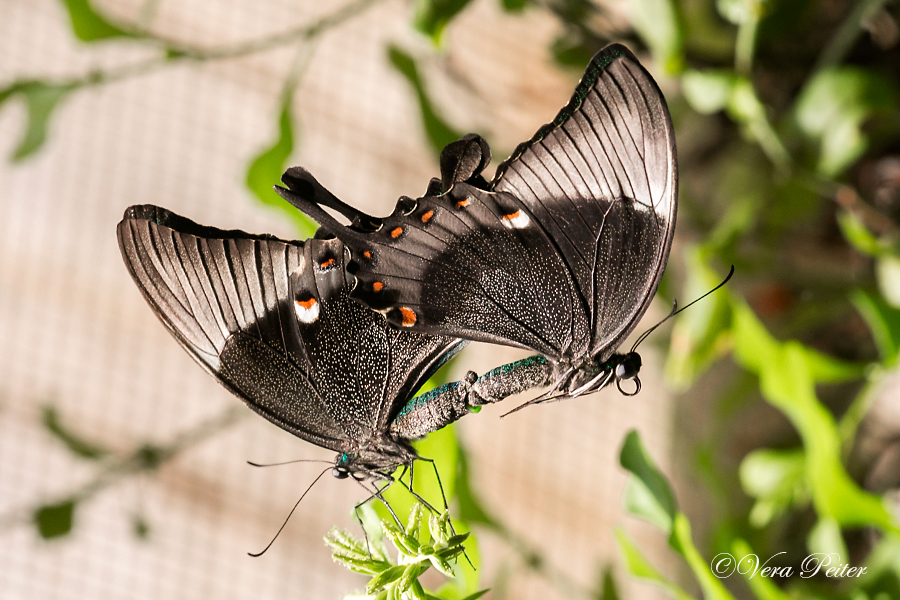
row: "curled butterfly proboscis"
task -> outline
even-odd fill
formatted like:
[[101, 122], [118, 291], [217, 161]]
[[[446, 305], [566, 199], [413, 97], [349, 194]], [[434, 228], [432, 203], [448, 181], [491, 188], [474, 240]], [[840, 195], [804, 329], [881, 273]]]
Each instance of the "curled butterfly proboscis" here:
[[[348, 269], [358, 280], [350, 296], [387, 315], [389, 322], [400, 329], [516, 346], [538, 351], [551, 371], [546, 380], [532, 379], [537, 385], [551, 384], [551, 389], [532, 403], [591, 393], [615, 381], [625, 394], [621, 381], [633, 380], [638, 390], [641, 361], [635, 349], [621, 354], [616, 351], [647, 310], [665, 269], [673, 237], [677, 205], [677, 171], [674, 133], [665, 100], [654, 80], [626, 47], [614, 43], [594, 56], [568, 105], [501, 164], [490, 183], [480, 173], [491, 157], [485, 141], [471, 135], [447, 147], [441, 157], [442, 180], [435, 180], [421, 199], [401, 198], [392, 215], [379, 219], [364, 214], [336, 198], [302, 168], [291, 168], [281, 178], [288, 189], [277, 188], [281, 195], [343, 241], [352, 253]], [[504, 394], [503, 380], [516, 370], [505, 369], [493, 378], [495, 390]], [[352, 222], [345, 227], [321, 207], [335, 209]]]
[[409, 441], [445, 426], [477, 408], [476, 397], [468, 393], [475, 377], [442, 386], [418, 397], [413, 395], [437, 369], [464, 346], [465, 340], [391, 328], [384, 317], [349, 298], [344, 269], [346, 250], [338, 239], [315, 238], [304, 241], [284, 241], [269, 235], [257, 235], [202, 226], [162, 208], [144, 204], [128, 208], [117, 230], [122, 257], [139, 289], [163, 324], [200, 365], [258, 414], [306, 441], [337, 452], [332, 472], [338, 478], [353, 477], [380, 498], [379, 482], [389, 485], [396, 467], [410, 467], [419, 457]]

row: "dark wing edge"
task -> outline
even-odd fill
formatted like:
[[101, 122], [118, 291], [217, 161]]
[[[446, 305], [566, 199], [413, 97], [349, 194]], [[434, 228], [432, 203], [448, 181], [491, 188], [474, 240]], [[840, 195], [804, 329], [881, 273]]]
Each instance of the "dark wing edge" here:
[[[298, 365], [302, 364], [302, 342], [291, 326], [296, 327], [287, 276], [301, 267], [303, 243], [284, 241], [269, 235], [256, 235], [207, 227], [151, 204], [129, 207], [117, 227], [117, 235], [124, 262], [141, 293], [162, 323], [195, 360], [221, 384], [244, 401], [251, 409], [280, 427], [314, 444], [339, 451], [345, 447], [345, 436], [330, 416], [317, 392]], [[308, 405], [291, 407], [316, 415], [316, 431], [305, 428], [275, 403], [264, 401], [273, 394], [306, 400]]]
[[[677, 168], [674, 132], [666, 102], [657, 84], [626, 47], [614, 43], [600, 51], [590, 63], [569, 104], [550, 123], [540, 128], [531, 140], [519, 145], [510, 158], [499, 165], [490, 187], [495, 191], [506, 191], [520, 198], [535, 214], [561, 249], [586, 299], [592, 297], [593, 347], [602, 353], [615, 348], [634, 329], [658, 288], [671, 246], [677, 209]], [[597, 260], [590, 255], [602, 251], [600, 237], [606, 217], [616, 211], [626, 225], [618, 234], [634, 237], [653, 246], [653, 259], [644, 267], [654, 274], [628, 299], [631, 309], [624, 312], [617, 328], [600, 321], [607, 310], [596, 306]], [[617, 233], [606, 234], [611, 247], [631, 244], [635, 239], [608, 239]], [[621, 207], [621, 199], [627, 199], [632, 203]], [[654, 235], [659, 243], [651, 243]]]

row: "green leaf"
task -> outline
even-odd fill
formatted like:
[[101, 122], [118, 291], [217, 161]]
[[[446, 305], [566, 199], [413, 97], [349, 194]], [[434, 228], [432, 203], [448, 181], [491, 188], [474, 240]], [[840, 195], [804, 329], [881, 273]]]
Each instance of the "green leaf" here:
[[55, 408], [49, 405], [42, 408], [42, 423], [46, 430], [53, 435], [56, 439], [64, 444], [72, 453], [79, 457], [91, 460], [99, 460], [108, 454], [109, 451], [99, 445], [86, 440], [63, 425]]
[[405, 77], [413, 88], [418, 100], [424, 129], [427, 137], [437, 157], [446, 145], [459, 139], [462, 135], [445, 122], [438, 114], [426, 91], [420, 76], [418, 68], [414, 59], [398, 47], [391, 45], [389, 49], [389, 58], [391, 63], [398, 72]]
[[[759, 576], [758, 572], [748, 570], [742, 573], [755, 598], [759, 600], [794, 600], [794, 598], [781, 590], [771, 577], [767, 577]], [[742, 539], [735, 539], [732, 543], [732, 551], [734, 556], [739, 560], [744, 557], [752, 556], [756, 556], [747, 542]]]
[[751, 452], [741, 462], [739, 474], [742, 487], [745, 492], [756, 500], [749, 517], [750, 524], [759, 528], [764, 527], [788, 509], [801, 506], [809, 501], [809, 492], [806, 482], [805, 473], [806, 459], [802, 449], [790, 450], [759, 449]]
[[312, 237], [316, 230], [316, 224], [302, 213], [286, 202], [273, 190], [274, 186], [280, 183], [282, 174], [288, 166], [288, 160], [293, 148], [293, 119], [291, 109], [293, 94], [287, 93], [283, 98], [278, 120], [278, 137], [272, 145], [266, 148], [251, 161], [246, 178], [246, 184], [261, 203], [275, 207], [285, 213], [293, 222], [299, 238], [304, 239]]
[[468, 524], [479, 524], [496, 531], [500, 529], [497, 520], [487, 512], [471, 486], [467, 452], [461, 443], [458, 447], [458, 473], [456, 485], [456, 496], [458, 504], [460, 518]]
[[619, 600], [620, 597], [615, 582], [613, 571], [613, 567], [611, 564], [602, 569], [599, 584], [596, 590], [591, 596], [597, 600]]
[[372, 593], [400, 579], [406, 571], [407, 565], [398, 565], [386, 569], [371, 579], [367, 585], [365, 590], [369, 593]]
[[722, 581], [713, 574], [708, 561], [704, 559], [693, 543], [691, 535], [690, 523], [685, 515], [679, 512], [675, 517], [673, 531], [670, 541], [670, 546], [681, 554], [688, 564], [703, 592], [704, 600], [736, 600], [724, 586]]
[[895, 308], [900, 308], [900, 256], [892, 253], [885, 253], [877, 259], [875, 268], [879, 291], [888, 304]]
[[[900, 528], [887, 511], [881, 499], [862, 490], [848, 474], [841, 461], [841, 438], [834, 418], [815, 396], [815, 382], [811, 368], [810, 351], [798, 342], [790, 341], [780, 344], [772, 338], [746, 305], [735, 300], [733, 308], [734, 314], [735, 356], [742, 365], [760, 376], [760, 385], [763, 396], [770, 404], [784, 413], [801, 435], [806, 455], [806, 477], [815, 507], [820, 517], [830, 517], [844, 527], [874, 525], [887, 530], [900, 532]], [[751, 346], [757, 346], [756, 355], [752, 353]]]
[[845, 239], [858, 251], [863, 254], [874, 257], [880, 255], [884, 250], [880, 241], [852, 211], [842, 210], [837, 213], [837, 222]]
[[25, 130], [11, 158], [12, 162], [18, 162], [35, 153], [45, 142], [50, 121], [55, 109], [63, 99], [74, 87], [70, 84], [53, 84], [41, 81], [18, 81], [0, 90], [0, 107], [7, 100], [17, 95], [22, 97], [26, 105], [28, 116], [28, 122]]
[[898, 364], [898, 352], [900, 352], [900, 310], [890, 305], [880, 298], [862, 290], [857, 290], [851, 294], [851, 300], [857, 310], [866, 322], [872, 334], [881, 356], [882, 363], [889, 367]]
[[93, 9], [87, 0], [64, 0], [64, 4], [68, 12], [71, 21], [73, 32], [78, 39], [84, 42], [91, 42], [116, 37], [136, 37], [134, 33], [127, 32], [110, 23]]
[[834, 554], [840, 557], [849, 557], [850, 555], [842, 536], [839, 524], [834, 520], [827, 517], [819, 519], [815, 526], [810, 530], [807, 540], [807, 547], [811, 553], [820, 553], [825, 555]]
[[681, 78], [682, 88], [685, 99], [695, 111], [704, 114], [710, 114], [724, 110], [727, 106], [737, 80], [736, 76], [729, 71], [723, 70], [716, 71], [712, 70], [704, 71], [686, 70]]
[[821, 70], [809, 81], [801, 92], [795, 106], [795, 118], [800, 129], [810, 139], [819, 143], [820, 154], [818, 168], [819, 173], [827, 177], [835, 177], [856, 161], [868, 147], [868, 139], [862, 130], [863, 123], [878, 113], [889, 114], [895, 110], [897, 95], [896, 90], [890, 79], [877, 73], [856, 67], [840, 67]]
[[445, 29], [452, 19], [457, 16], [472, 0], [416, 0], [416, 5], [414, 21], [414, 28], [430, 38], [435, 46], [440, 46]]
[[637, 578], [656, 585], [660, 587], [677, 600], [693, 600], [693, 597], [686, 593], [680, 586], [664, 577], [643, 555], [638, 547], [624, 530], [619, 528], [615, 530], [616, 543], [621, 558], [628, 573]]
[[671, 533], [676, 511], [675, 499], [667, 480], [658, 470], [643, 446], [637, 431], [631, 430], [627, 435], [620, 454], [620, 464], [634, 476], [629, 480], [625, 494], [625, 505], [629, 512], [652, 523], [667, 533]]
[[46, 505], [39, 507], [35, 512], [34, 517], [34, 521], [42, 538], [46, 539], [50, 539], [67, 535], [72, 531], [74, 511], [76, 503], [76, 499], [69, 499], [59, 503]]
[[528, 0], [501, 0], [501, 5], [505, 11], [510, 12], [519, 12], [523, 10], [528, 4]]
[[667, 74], [679, 74], [684, 68], [684, 56], [683, 52], [684, 38], [684, 32], [677, 4], [672, 0], [635, 0], [629, 4], [631, 21], [633, 27], [650, 49], [657, 64], [661, 66]]

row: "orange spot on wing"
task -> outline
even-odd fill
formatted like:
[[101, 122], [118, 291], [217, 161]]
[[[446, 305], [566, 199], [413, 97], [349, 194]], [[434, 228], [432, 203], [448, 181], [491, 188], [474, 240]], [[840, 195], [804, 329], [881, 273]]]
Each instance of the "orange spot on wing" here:
[[335, 258], [329, 258], [329, 259], [321, 263], [320, 264], [320, 268], [323, 270], [327, 269], [333, 266], [335, 262]]
[[462, 200], [461, 200], [456, 203], [456, 207], [459, 208], [463, 208], [467, 206], [471, 203], [470, 199], [466, 198]]
[[372, 288], [374, 292], [379, 292], [383, 289], [384, 285], [382, 282], [376, 281], [372, 283]]
[[401, 227], [397, 227], [390, 232], [391, 237], [395, 239], [399, 237], [403, 232], [403, 228]]
[[310, 309], [317, 303], [316, 299], [311, 297], [307, 300], [297, 300], [296, 303], [302, 308], [306, 310]]
[[417, 318], [415, 313], [412, 309], [405, 307], [398, 307], [402, 317], [402, 326], [407, 327], [412, 327], [416, 322]]
[[363, 256], [368, 259], [372, 258], [372, 253], [369, 251], [367, 250], [363, 252]]
[[502, 219], [507, 220], [512, 220], [517, 218], [520, 216], [520, 212], [521, 211], [517, 210], [515, 212], [510, 214], [504, 215], [503, 214]]
[[421, 219], [423, 223], [427, 223], [434, 215], [434, 211], [433, 210], [429, 210], [421, 216]]

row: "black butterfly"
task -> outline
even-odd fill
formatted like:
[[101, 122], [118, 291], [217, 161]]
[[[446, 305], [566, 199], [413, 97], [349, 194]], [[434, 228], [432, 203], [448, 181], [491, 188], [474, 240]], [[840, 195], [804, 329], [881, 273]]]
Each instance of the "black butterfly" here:
[[[551, 390], [533, 402], [593, 392], [614, 381], [633, 378], [639, 391], [640, 356], [636, 352], [614, 353], [645, 313], [661, 280], [672, 242], [677, 202], [676, 150], [672, 124], [663, 95], [648, 73], [627, 48], [614, 43], [594, 56], [568, 105], [499, 167], [490, 184], [479, 174], [491, 158], [485, 142], [471, 135], [447, 147], [441, 157], [442, 180], [433, 180], [423, 199], [401, 198], [392, 216], [381, 219], [370, 217], [339, 201], [302, 168], [291, 168], [282, 177], [289, 190], [278, 188], [280, 194], [342, 240], [352, 253], [349, 271], [359, 279], [350, 296], [387, 315], [390, 324], [405, 329], [535, 349], [550, 360], [553, 373], [541, 384], [554, 383]], [[319, 206], [334, 208], [353, 222], [346, 228]]]
[[217, 380], [263, 417], [304, 440], [338, 452], [332, 472], [338, 478], [352, 477], [360, 481], [393, 481], [391, 474], [399, 466], [411, 467], [418, 456], [408, 441], [438, 429], [468, 413], [472, 406], [466, 404], [468, 382], [448, 384], [411, 400], [414, 393], [444, 363], [466, 344], [463, 340], [389, 328], [384, 317], [349, 299], [344, 272], [345, 248], [339, 240], [314, 238], [303, 242], [205, 227], [153, 205], [129, 207], [117, 229], [120, 248], [128, 269], [152, 309], [177, 340]]

